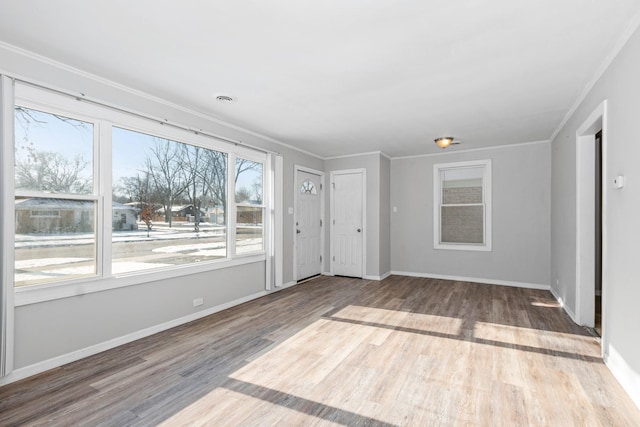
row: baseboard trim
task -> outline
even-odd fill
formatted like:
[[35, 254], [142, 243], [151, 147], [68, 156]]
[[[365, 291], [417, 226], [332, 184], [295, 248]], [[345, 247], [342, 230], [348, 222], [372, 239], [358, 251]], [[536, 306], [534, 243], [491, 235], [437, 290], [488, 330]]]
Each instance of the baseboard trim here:
[[278, 290], [286, 289], [287, 288], [297, 285], [297, 282], [295, 281], [289, 281], [291, 282], [283, 283], [279, 288], [278, 286]]
[[14, 370], [6, 376], [0, 379], [0, 386], [12, 383], [26, 378], [61, 366], [128, 343], [183, 324], [202, 318], [237, 305], [259, 298], [268, 294], [266, 290], [250, 295], [172, 320], [135, 332], [59, 356], [21, 368]]
[[389, 270], [389, 272], [383, 274], [379, 276], [371, 275], [366, 275], [362, 278], [368, 280], [373, 280], [380, 281], [385, 279], [391, 275], [392, 274]]
[[554, 297], [558, 302], [563, 309], [569, 316], [575, 324], [579, 325], [579, 322], [577, 321], [577, 317], [573, 311], [567, 306], [562, 298], [557, 294], [556, 290], [551, 287], [550, 286], [550, 291]]
[[509, 281], [493, 279], [489, 279], [469, 277], [455, 276], [426, 273], [399, 271], [391, 271], [391, 274], [414, 277], [418, 277], [458, 281], [464, 281], [477, 283], [524, 288], [540, 290], [549, 290], [551, 289], [550, 285], [544, 284], [539, 284], [523, 282]]
[[640, 409], [640, 373], [634, 371], [617, 351], [613, 346], [609, 345], [608, 352], [605, 356], [604, 361], [606, 365], [639, 409]]

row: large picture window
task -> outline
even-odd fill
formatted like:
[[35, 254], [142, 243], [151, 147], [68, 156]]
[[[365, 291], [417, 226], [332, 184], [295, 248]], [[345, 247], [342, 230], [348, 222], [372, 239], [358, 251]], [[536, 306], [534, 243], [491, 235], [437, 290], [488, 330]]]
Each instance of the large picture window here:
[[112, 271], [116, 274], [225, 258], [227, 254], [226, 215], [227, 154], [221, 152], [125, 129], [114, 127], [112, 134], [112, 179], [113, 183], [112, 220]]
[[13, 176], [15, 203], [14, 285], [22, 300], [31, 302], [173, 277], [265, 259], [264, 220], [266, 212], [264, 178], [268, 163], [266, 153], [228, 143], [174, 126], [168, 126], [130, 114], [22, 85], [16, 85], [14, 136], [15, 167], [1, 171], [6, 176]]
[[491, 250], [491, 161], [487, 160], [441, 164], [434, 165], [434, 248], [439, 249], [478, 250]]

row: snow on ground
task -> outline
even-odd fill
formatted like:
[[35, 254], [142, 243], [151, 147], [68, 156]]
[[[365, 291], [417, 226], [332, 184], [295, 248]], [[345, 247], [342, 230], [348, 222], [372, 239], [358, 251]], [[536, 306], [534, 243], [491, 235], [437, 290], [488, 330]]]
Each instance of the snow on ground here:
[[[148, 233], [144, 225], [140, 226], [138, 230], [124, 231], [112, 231], [112, 242], [150, 241], [157, 240], [188, 239], [193, 239], [209, 237], [224, 237], [226, 232], [226, 227], [201, 223], [199, 232], [194, 232], [192, 223], [187, 223], [182, 222], [175, 223], [170, 228], [167, 223], [160, 223], [154, 224], [153, 228]], [[94, 233], [69, 233], [39, 234], [15, 234], [15, 248], [27, 248], [92, 244], [96, 243]], [[245, 228], [260, 228], [260, 226], [246, 226]]]
[[[85, 276], [91, 276], [96, 273], [92, 258], [68, 257], [51, 257], [47, 258], [20, 260], [15, 262], [16, 273], [15, 278], [16, 285], [51, 281], [56, 279], [65, 280]], [[193, 223], [174, 223], [170, 229], [167, 223], [157, 223], [149, 233], [143, 225], [138, 230], [124, 231], [112, 231], [112, 242], [139, 242], [189, 240], [196, 242], [200, 239], [215, 237], [219, 237], [225, 240], [226, 227], [207, 224], [201, 224], [199, 233], [193, 232]], [[91, 233], [60, 233], [51, 235], [39, 234], [15, 234], [15, 249], [51, 248], [63, 246], [95, 244], [95, 235]], [[196, 243], [185, 245], [170, 245], [153, 249], [154, 254], [173, 254], [194, 257], [209, 257], [222, 258], [227, 256], [226, 241], [220, 242]], [[132, 260], [130, 256], [127, 261], [114, 260], [112, 268], [114, 274], [122, 274], [178, 265], [182, 263], [141, 262]], [[262, 237], [236, 241], [236, 254], [242, 254], [263, 251]], [[260, 225], [255, 226], [243, 226], [238, 228], [261, 229]], [[61, 266], [58, 268], [46, 268], [50, 266]], [[74, 266], [77, 262], [83, 264]]]
[[226, 247], [226, 242], [220, 242], [216, 243], [205, 243], [199, 244], [183, 245], [167, 246], [159, 248], [154, 249], [151, 251], [158, 253], [179, 253], [196, 251], [200, 251], [204, 249], [217, 249]]
[[[179, 253], [192, 256], [203, 256], [226, 257], [226, 242], [220, 242], [218, 243], [209, 243], [186, 245], [167, 246], [159, 248], [153, 249], [153, 252], [160, 253]], [[259, 251], [263, 250], [262, 242], [262, 238], [238, 240], [236, 246], [236, 253], [240, 254]]]
[[[69, 267], [39, 271], [19, 273], [16, 274], [15, 279], [16, 283], [32, 283], [36, 282], [49, 281], [54, 278], [62, 280], [67, 280], [79, 277], [91, 276], [95, 274], [95, 270], [93, 265], [84, 265], [86, 266]], [[112, 269], [113, 274], [122, 274], [172, 266], [172, 264], [156, 263], [130, 262], [114, 262]], [[57, 263], [67, 262], [72, 263], [75, 258], [60, 258]], [[79, 258], [75, 260], [86, 260]], [[47, 264], [42, 264], [38, 266], [43, 266]], [[25, 267], [15, 267], [18, 268], [27, 268]]]
[[66, 264], [78, 262], [91, 261], [91, 258], [72, 258], [69, 257], [65, 258], [47, 258], [39, 259], [21, 260], [15, 261], [15, 269], [25, 269], [48, 266], [53, 265]]
[[[85, 264], [93, 260], [89, 258], [82, 258], [69, 257], [65, 258], [47, 258], [15, 261], [16, 270], [24, 270], [16, 272], [15, 281], [18, 285], [28, 283], [47, 282], [57, 278], [61, 280], [66, 280], [86, 276], [91, 276], [95, 274], [95, 266], [91, 263]], [[208, 243], [168, 246], [155, 249], [152, 252], [168, 254], [178, 254], [196, 257], [226, 257], [226, 242], [217, 243]], [[114, 261], [112, 268], [113, 274], [122, 274], [172, 266], [177, 264], [128, 261]], [[236, 245], [237, 254], [256, 252], [263, 250], [262, 238], [239, 240]], [[49, 269], [38, 271], [27, 271], [31, 269], [58, 265], [66, 265], [65, 267]], [[73, 266], [74, 263], [83, 263], [84, 265]]]
[[132, 262], [114, 262], [112, 268], [113, 274], [119, 274], [139, 271], [172, 266], [172, 264], [156, 263]]

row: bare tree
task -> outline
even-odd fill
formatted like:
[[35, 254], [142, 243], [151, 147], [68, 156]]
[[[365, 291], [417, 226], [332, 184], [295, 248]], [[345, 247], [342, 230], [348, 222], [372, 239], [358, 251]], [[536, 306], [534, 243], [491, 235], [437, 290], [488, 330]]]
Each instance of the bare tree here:
[[208, 196], [210, 189], [209, 182], [205, 179], [209, 175], [206, 173], [207, 161], [205, 153], [207, 150], [200, 147], [183, 144], [182, 147], [182, 157], [181, 168], [182, 178], [186, 185], [186, 189], [185, 193], [193, 209], [194, 219], [194, 231], [199, 233], [200, 223], [200, 214], [203, 200]]
[[227, 154], [212, 150], [204, 150], [203, 155], [204, 165], [200, 170], [200, 178], [207, 187], [206, 193], [208, 197], [208, 201], [214, 206], [221, 206], [225, 207], [225, 224], [226, 222], [227, 181]]
[[17, 188], [64, 193], [90, 193], [92, 188], [92, 179], [81, 175], [89, 163], [79, 156], [70, 159], [58, 153], [30, 150], [27, 160], [21, 159], [16, 160], [16, 184]]
[[147, 237], [150, 237], [150, 231], [152, 227], [152, 206], [148, 204], [146, 204], [140, 213], [140, 217], [141, 221], [143, 221], [147, 227]]
[[235, 199], [236, 203], [250, 202], [252, 195], [251, 189], [250, 191], [246, 186], [242, 186], [236, 190]]
[[260, 165], [260, 164], [249, 160], [238, 157], [236, 160], [236, 164], [235, 183], [237, 184], [238, 179], [240, 175], [244, 172], [251, 170], [256, 170]]
[[137, 206], [140, 211], [140, 220], [146, 224], [147, 228], [147, 237], [149, 237], [152, 226], [153, 200], [153, 187], [149, 172], [143, 172], [142, 174], [137, 174], [135, 177], [131, 177], [124, 179], [125, 186], [132, 199], [137, 202]]
[[261, 179], [255, 179], [252, 185], [254, 199], [258, 204], [262, 204], [263, 184]]
[[15, 106], [15, 120], [17, 125], [23, 129], [22, 140], [15, 143], [16, 159], [15, 171], [16, 175], [16, 187], [33, 190], [66, 193], [89, 193], [92, 189], [91, 171], [88, 176], [82, 176], [85, 169], [91, 164], [78, 154], [72, 158], [53, 151], [38, 150], [29, 135], [29, 131], [32, 126], [44, 126], [48, 124], [46, 117], [51, 117], [68, 124], [74, 128], [87, 130], [87, 123], [66, 117], [48, 113], [43, 113], [23, 107]]
[[182, 171], [184, 150], [181, 149], [182, 144], [167, 139], [155, 138], [155, 144], [146, 162], [148, 170], [156, 190], [161, 199], [165, 213], [165, 221], [172, 227], [172, 208], [175, 202], [185, 191], [189, 183], [184, 178]]

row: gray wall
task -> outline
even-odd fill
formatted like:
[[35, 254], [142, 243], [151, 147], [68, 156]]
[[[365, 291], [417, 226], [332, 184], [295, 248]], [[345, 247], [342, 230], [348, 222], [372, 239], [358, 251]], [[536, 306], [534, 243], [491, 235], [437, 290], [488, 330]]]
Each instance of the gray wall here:
[[[548, 143], [518, 145], [504, 148], [401, 159], [391, 160], [391, 206], [396, 206], [399, 212], [391, 214], [391, 271], [412, 273], [463, 277], [549, 286], [550, 214], [550, 149]], [[492, 206], [493, 216], [492, 251], [484, 252], [476, 251], [434, 250], [433, 222], [433, 164], [476, 160], [492, 159]]]
[[[264, 291], [264, 262], [216, 270], [215, 272], [195, 274], [183, 277], [119, 288], [112, 290], [17, 307], [15, 315], [15, 355], [16, 369], [94, 345], [183, 317], [201, 310], [216, 306]], [[203, 297], [204, 305], [194, 309], [192, 302], [197, 297]]]
[[[388, 203], [388, 174], [386, 170], [382, 173], [384, 162], [378, 152], [359, 156], [354, 156], [325, 160], [325, 169], [328, 178], [331, 171], [335, 171], [351, 169], [366, 169], [366, 247], [366, 269], [365, 276], [378, 277], [388, 272], [388, 261], [382, 259], [388, 255], [388, 240], [381, 242], [382, 239], [386, 239], [388, 235], [387, 227], [388, 219], [382, 213], [382, 209], [388, 210], [388, 204], [383, 208], [385, 203]], [[331, 212], [330, 199], [330, 191], [326, 191], [325, 216], [329, 221]], [[330, 246], [328, 243], [325, 248], [325, 271], [330, 271]], [[325, 230], [325, 241], [330, 243], [330, 227]], [[387, 180], [384, 184], [381, 184], [381, 178]], [[382, 191], [382, 187], [387, 187]]]
[[[619, 355], [618, 366], [627, 365], [628, 369], [622, 376], [635, 385], [635, 400], [640, 406], [640, 343], [637, 328], [640, 323], [640, 312], [637, 307], [640, 300], [640, 268], [638, 244], [640, 236], [640, 31], [637, 30], [552, 142], [552, 249], [551, 282], [554, 290], [575, 314], [576, 307], [576, 131], [604, 99], [608, 101], [608, 127], [605, 170], [607, 174], [604, 178], [608, 193], [604, 206], [605, 223], [603, 288], [604, 308], [604, 351], [606, 355], [614, 354]], [[612, 188], [613, 178], [618, 175], [626, 175], [626, 186], [619, 191]]]
[[[203, 310], [249, 296], [265, 289], [264, 262], [251, 264], [196, 274], [183, 278], [142, 284], [35, 304], [15, 307], [15, 368], [20, 368], [92, 346]], [[281, 153], [284, 161], [283, 206], [293, 206], [294, 164], [323, 170], [323, 160], [286, 147], [266, 138], [174, 106], [146, 95], [135, 93], [65, 69], [0, 47], [0, 72], [37, 81], [52, 87], [85, 94], [89, 97], [177, 123]], [[283, 277], [285, 283], [293, 281], [293, 217], [285, 212], [283, 231], [284, 238]], [[204, 305], [194, 309], [192, 305], [193, 298], [204, 296]]]
[[384, 156], [380, 156], [380, 201], [379, 210], [380, 220], [379, 249], [379, 275], [384, 275], [391, 272], [391, 234], [391, 201], [390, 197], [391, 185], [391, 160]]

